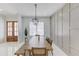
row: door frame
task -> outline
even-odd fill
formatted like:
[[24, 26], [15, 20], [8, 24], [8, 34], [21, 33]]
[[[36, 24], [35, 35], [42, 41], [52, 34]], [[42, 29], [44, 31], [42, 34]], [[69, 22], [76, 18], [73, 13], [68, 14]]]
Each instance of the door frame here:
[[[19, 22], [17, 21], [6, 21], [6, 41], [9, 42], [11, 42], [9, 41], [8, 40], [8, 22], [13, 22], [12, 25], [12, 34], [14, 37], [14, 22]], [[17, 42], [18, 40], [18, 35], [17, 37], [17, 41], [11, 41], [12, 42]]]

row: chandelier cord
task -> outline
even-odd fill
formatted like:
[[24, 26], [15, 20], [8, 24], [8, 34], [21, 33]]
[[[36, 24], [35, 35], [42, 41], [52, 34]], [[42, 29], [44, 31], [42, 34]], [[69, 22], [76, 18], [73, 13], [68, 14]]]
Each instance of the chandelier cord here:
[[35, 10], [34, 8], [35, 13], [34, 14], [34, 18], [32, 20], [35, 25], [36, 25], [40, 22], [39, 21], [37, 18], [37, 4], [34, 4]]
[[37, 20], [37, 16], [36, 11], [37, 13], [37, 4], [35, 4], [35, 20]]

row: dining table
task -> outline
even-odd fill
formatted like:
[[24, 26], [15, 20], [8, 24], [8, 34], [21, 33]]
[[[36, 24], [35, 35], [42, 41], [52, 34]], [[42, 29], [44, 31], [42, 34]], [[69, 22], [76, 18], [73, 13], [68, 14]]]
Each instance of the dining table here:
[[25, 56], [25, 51], [28, 51], [29, 53], [29, 55], [31, 55], [32, 47], [45, 48], [46, 48], [47, 51], [51, 51], [52, 50], [53, 52], [53, 47], [46, 41], [48, 40], [44, 40], [40, 42], [38, 41], [37, 43], [33, 42], [26, 41], [15, 53], [15, 55], [20, 56], [20, 55]]

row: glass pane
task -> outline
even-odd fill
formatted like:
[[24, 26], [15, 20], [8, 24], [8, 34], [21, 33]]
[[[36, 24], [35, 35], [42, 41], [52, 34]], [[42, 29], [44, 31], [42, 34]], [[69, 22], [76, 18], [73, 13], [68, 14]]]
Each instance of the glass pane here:
[[19, 30], [18, 29], [17, 27], [14, 27], [14, 32]]
[[37, 30], [38, 34], [43, 35], [44, 35], [44, 23], [43, 22], [39, 22], [37, 27], [38, 29]]
[[14, 36], [18, 36], [18, 32], [14, 32]]
[[12, 22], [8, 22], [8, 27], [10, 27], [11, 26], [12, 28]]
[[17, 31], [17, 28], [15, 26], [14, 31]]
[[14, 24], [14, 31], [18, 31], [18, 23], [16, 21]]
[[11, 31], [12, 33], [12, 27], [8, 27], [8, 31]]
[[14, 27], [17, 27], [18, 23], [16, 21], [14, 24]]
[[8, 32], [8, 36], [12, 36], [12, 32]]

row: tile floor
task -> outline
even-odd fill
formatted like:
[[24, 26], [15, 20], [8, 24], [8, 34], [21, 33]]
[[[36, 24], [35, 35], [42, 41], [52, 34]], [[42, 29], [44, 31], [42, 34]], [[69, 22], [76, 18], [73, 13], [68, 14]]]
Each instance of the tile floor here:
[[[0, 46], [0, 56], [17, 56], [15, 55], [14, 54], [18, 48], [19, 49], [24, 43], [25, 42], [19, 43], [15, 43], [9, 42], [11, 43], [1, 43]], [[63, 51], [53, 44], [53, 50], [54, 48], [53, 52], [53, 56], [67, 56]], [[33, 38], [29, 40], [29, 42], [32, 46], [34, 42], [34, 45], [36, 43], [37, 44], [38, 43], [37, 38], [33, 37]], [[43, 44], [44, 40], [43, 39], [45, 38], [42, 37], [40, 41], [40, 44]], [[49, 51], [49, 56], [51, 56], [51, 53]]]
[[[16, 50], [20, 48], [23, 43], [2, 43], [4, 44], [0, 44], [0, 56], [16, 56], [13, 54], [17, 51]], [[67, 56], [62, 50], [57, 47], [58, 46], [53, 45], [54, 51], [53, 52], [53, 56]], [[50, 52], [49, 55], [51, 56]]]

